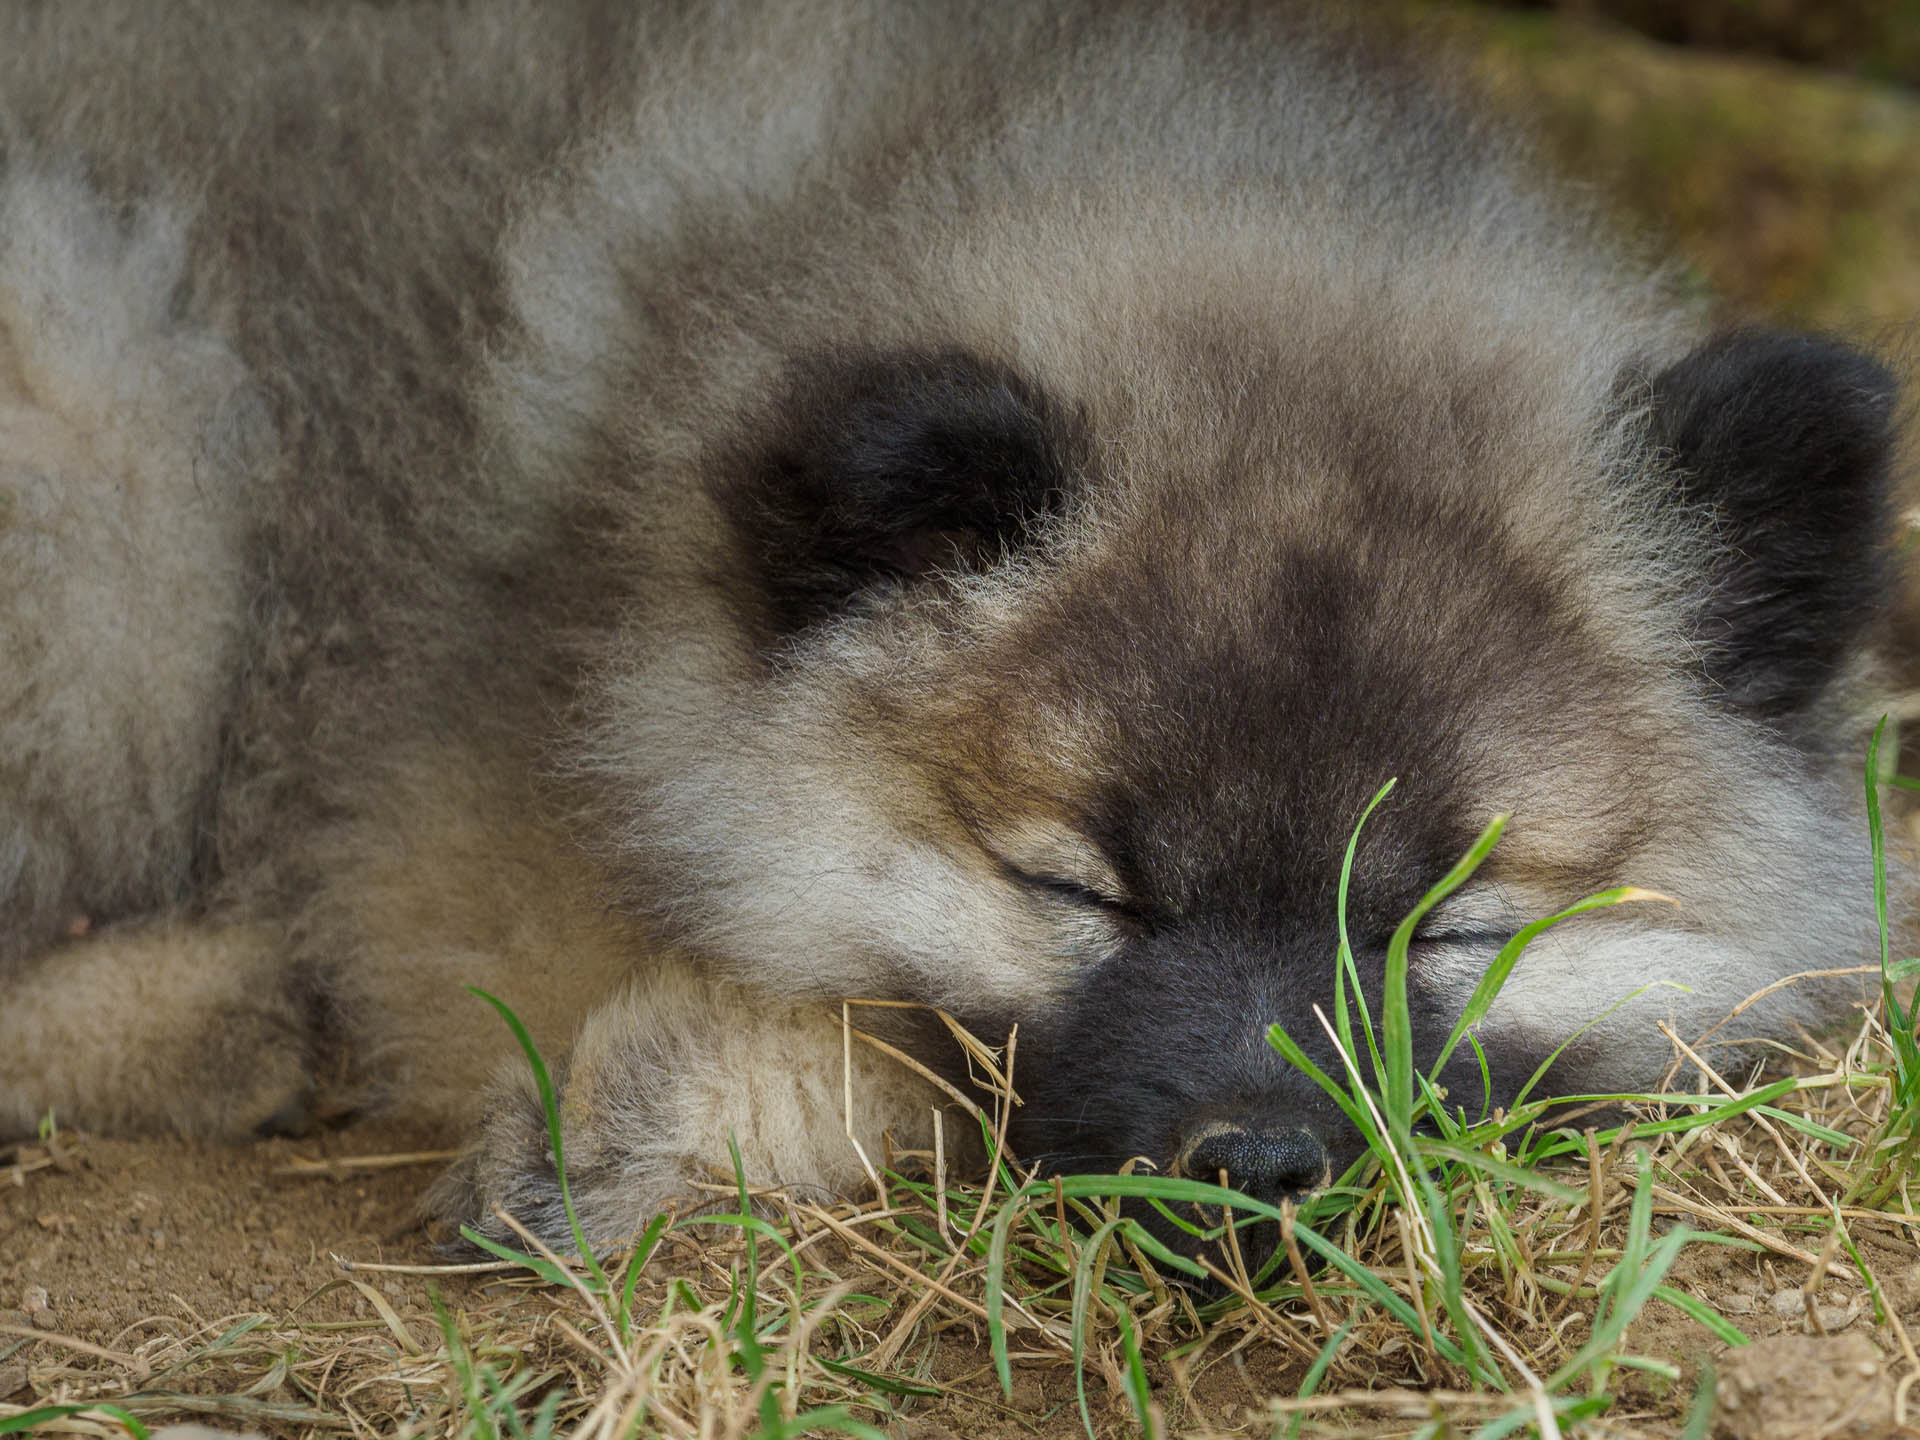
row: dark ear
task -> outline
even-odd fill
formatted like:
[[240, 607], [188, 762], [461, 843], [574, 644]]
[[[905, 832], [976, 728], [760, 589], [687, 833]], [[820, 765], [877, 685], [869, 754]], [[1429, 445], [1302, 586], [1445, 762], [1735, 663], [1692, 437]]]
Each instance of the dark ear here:
[[1041, 392], [1007, 367], [960, 352], [815, 357], [801, 368], [763, 440], [723, 481], [720, 498], [749, 560], [761, 577], [775, 628], [782, 635], [829, 617], [876, 583], [912, 581], [928, 573], [989, 563], [1034, 536], [1045, 517], [1063, 508], [1085, 451], [1077, 430]]
[[1885, 611], [1892, 579], [1886, 532], [1896, 384], [1877, 362], [1832, 341], [1774, 331], [1748, 329], [1716, 336], [1654, 379], [1654, 438], [1671, 453], [1677, 469], [1675, 498], [1713, 527], [1716, 554], [1695, 612], [1708, 678], [1729, 706], [1768, 721], [1785, 721], [1817, 699]]

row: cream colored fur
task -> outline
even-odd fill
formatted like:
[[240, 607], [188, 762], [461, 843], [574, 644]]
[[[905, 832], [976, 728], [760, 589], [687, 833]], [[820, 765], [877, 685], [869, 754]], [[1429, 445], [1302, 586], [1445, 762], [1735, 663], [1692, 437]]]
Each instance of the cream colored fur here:
[[11, 981], [0, 1009], [0, 1133], [28, 1134], [49, 1114], [57, 1124], [113, 1132], [240, 1136], [297, 1123], [310, 1082], [309, 1017], [282, 994], [282, 938], [267, 929], [180, 924], [162, 921], [128, 923], [54, 948], [30, 972]]
[[[737, 1183], [728, 1143], [737, 1144], [744, 1177], [754, 1187], [778, 1186], [815, 1201], [860, 1195], [895, 1150], [931, 1148], [933, 1111], [951, 1103], [929, 1083], [851, 1033], [869, 1025], [873, 1012], [856, 1007], [845, 1025], [837, 1006], [792, 1006], [768, 994], [704, 978], [678, 958], [664, 954], [589, 1017], [576, 1038], [564, 1073], [563, 1142], [571, 1190], [592, 1239], [612, 1243], [636, 1231], [671, 1201], [694, 1207], [732, 1194]], [[489, 1222], [494, 1203], [548, 1232], [565, 1233], [552, 1173], [528, 1168], [526, 1156], [549, 1150], [538, 1094], [523, 1065], [503, 1064], [480, 1146], [436, 1189], [435, 1208]], [[959, 1173], [982, 1158], [972, 1125], [947, 1125], [948, 1159]]]
[[[1028, 5], [477, 0], [469, 5], [97, 0], [0, 10], [0, 1139], [37, 1122], [234, 1137], [359, 1110], [411, 1115], [471, 1141], [434, 1205], [497, 1231], [496, 1204], [562, 1238], [544, 1123], [507, 1030], [468, 985], [512, 1005], [560, 1077], [566, 1152], [593, 1239], [614, 1240], [742, 1155], [748, 1181], [844, 1195], [866, 1183], [847, 1125], [842, 996], [936, 1004], [1000, 1022], [1055, 1022], [1141, 924], [1113, 905], [1124, 868], [1082, 823], [1107, 788], [1228, 715], [1278, 756], [1293, 743], [1238, 697], [1160, 673], [1233, 644], [1311, 647], [1282, 579], [1301, 556], [1341, 558], [1358, 578], [1338, 621], [1361, 651], [1486, 671], [1442, 722], [1470, 735], [1452, 777], [1473, 817], [1513, 810], [1510, 836], [1464, 903], [1506, 916], [1629, 879], [1682, 902], [1558, 936], [1524, 964], [1486, 1034], [1530, 1055], [1645, 980], [1685, 981], [1603, 1031], [1619, 1084], [1658, 1074], [1655, 1007], [1698, 1031], [1751, 990], [1868, 936], [1856, 780], [1702, 695], [1689, 621], [1717, 540], [1666, 504], [1645, 379], [1699, 342], [1702, 321], [1442, 81], [1376, 54], [1373, 31], [1284, 6]], [[960, 354], [1037, 381], [1077, 436], [1065, 500], [1010, 554], [870, 586], [842, 614], [780, 634], [730, 493], [794, 424], [791, 396], [850, 357]], [[850, 1123], [867, 1156], [926, 1143], [935, 1089], [856, 1043]], [[1539, 629], [1490, 630], [1501, 597], [1481, 555], [1381, 523], [1422, 506], [1479, 517], [1557, 622], [1551, 663]], [[1421, 699], [1397, 692], [1355, 709], [1337, 767], [1362, 797], [1408, 758], [1372, 738]], [[1257, 850], [1275, 798], [1223, 780], [1207, 798], [1226, 866]], [[1450, 1015], [1489, 957], [1442, 944], [1415, 980], [1425, 1005]], [[1863, 659], [1820, 712], [1833, 755], [1853, 745], [1873, 669]], [[1772, 1028], [1832, 1012], [1835, 993], [1793, 990], [1749, 1018]], [[1058, 639], [1077, 623], [1108, 644], [1096, 662]]]
[[240, 546], [259, 484], [269, 467], [262, 417], [241, 364], [218, 329], [184, 302], [187, 214], [162, 199], [118, 215], [74, 176], [17, 163], [0, 182], [0, 750], [0, 901], [15, 918], [0, 939], [0, 956], [35, 943], [84, 905], [140, 911], [182, 895], [215, 780], [222, 709], [243, 655], [247, 598]]

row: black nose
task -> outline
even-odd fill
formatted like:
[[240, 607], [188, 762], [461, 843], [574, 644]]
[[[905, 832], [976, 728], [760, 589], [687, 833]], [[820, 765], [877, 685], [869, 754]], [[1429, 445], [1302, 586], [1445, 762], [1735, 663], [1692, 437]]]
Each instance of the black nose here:
[[1183, 1173], [1197, 1180], [1216, 1181], [1224, 1170], [1230, 1187], [1268, 1203], [1301, 1196], [1327, 1183], [1328, 1155], [1317, 1137], [1304, 1130], [1257, 1131], [1223, 1127], [1204, 1134], [1188, 1148], [1180, 1167]]

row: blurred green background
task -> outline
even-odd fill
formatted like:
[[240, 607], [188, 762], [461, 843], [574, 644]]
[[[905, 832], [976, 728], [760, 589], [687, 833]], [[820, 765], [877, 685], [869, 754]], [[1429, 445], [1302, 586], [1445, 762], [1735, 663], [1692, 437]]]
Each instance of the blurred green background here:
[[1568, 174], [1604, 186], [1628, 224], [1689, 264], [1699, 283], [1738, 313], [1838, 331], [1897, 350], [1910, 347], [1920, 314], [1920, 0], [1534, 0], [1530, 3], [1466, 4], [1449, 0], [1418, 7], [1463, 33], [1496, 94], [1536, 117], [1551, 152]]
[[[1683, 281], [1713, 299], [1725, 319], [1763, 320], [1829, 331], [1875, 350], [1906, 379], [1908, 424], [1901, 476], [1904, 543], [1910, 557], [1894, 635], [1898, 684], [1920, 695], [1920, 537], [1920, 0], [1402, 0], [1419, 16], [1457, 34], [1498, 102], [1522, 114], [1566, 176], [1601, 187], [1625, 232], [1684, 265]], [[1918, 747], [1906, 767], [1920, 767]]]

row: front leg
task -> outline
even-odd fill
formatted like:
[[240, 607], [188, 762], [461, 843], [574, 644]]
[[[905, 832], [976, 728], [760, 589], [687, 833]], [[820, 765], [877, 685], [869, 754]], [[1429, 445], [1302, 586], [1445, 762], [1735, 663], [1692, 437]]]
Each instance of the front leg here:
[[[795, 1004], [767, 993], [707, 978], [676, 958], [664, 957], [587, 1019], [566, 1062], [549, 1065], [559, 1096], [563, 1151], [574, 1204], [589, 1243], [610, 1246], [631, 1236], [674, 1199], [713, 1200], [695, 1182], [731, 1181], [730, 1135], [737, 1144], [749, 1186], [791, 1186], [814, 1198], [855, 1196], [868, 1182], [859, 1155], [845, 1130], [845, 1043], [838, 1006]], [[510, 1244], [519, 1244], [495, 1206], [560, 1251], [575, 1249], [558, 1187], [545, 1116], [528, 1067], [518, 1059], [493, 1088], [489, 1111], [463, 1159], [433, 1188], [426, 1205], [435, 1216]], [[851, 1041], [853, 1133], [874, 1165], [881, 1163], [887, 1131], [897, 1149], [931, 1146], [933, 1108], [952, 1101], [922, 1077], [855, 1038]], [[951, 1123], [945, 1132], [965, 1145], [970, 1127]]]

